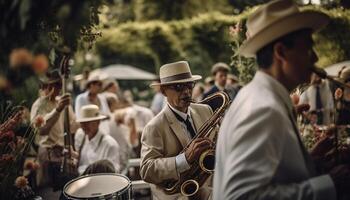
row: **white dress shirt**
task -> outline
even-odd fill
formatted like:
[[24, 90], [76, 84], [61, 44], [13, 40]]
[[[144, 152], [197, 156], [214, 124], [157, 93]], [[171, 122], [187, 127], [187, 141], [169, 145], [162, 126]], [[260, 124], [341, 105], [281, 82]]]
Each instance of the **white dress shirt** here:
[[[317, 87], [319, 87], [320, 95], [323, 108], [322, 107], [323, 119], [323, 124], [327, 125], [331, 123], [332, 123], [330, 115], [334, 108], [334, 105], [333, 94], [329, 86], [329, 82], [324, 81]], [[309, 104], [310, 106], [310, 111], [315, 110], [316, 110], [316, 90], [317, 90], [315, 85], [312, 85], [300, 95], [300, 104], [305, 103]]]
[[[190, 166], [187, 161], [185, 155], [185, 153], [182, 153], [176, 156], [176, 164], [177, 170], [180, 174], [184, 172], [189, 169], [190, 169]], [[169, 104], [168, 105], [169, 107], [184, 120], [188, 119], [187, 118], [187, 116], [189, 116], [189, 120], [194, 130], [195, 130], [192, 118], [191, 117], [189, 109], [187, 109], [187, 113], [184, 113], [176, 109]], [[188, 131], [185, 123], [179, 121], [183, 130], [182, 130], [190, 139], [191, 137], [191, 133]]]
[[[113, 163], [113, 164], [117, 173], [120, 171], [120, 163], [119, 146], [117, 142], [109, 135], [105, 134], [100, 131], [90, 140], [89, 140], [87, 135], [85, 135], [83, 130], [80, 128], [75, 135], [75, 148], [79, 151], [80, 148], [82, 148], [80, 151], [80, 157], [78, 169], [78, 173], [82, 174], [89, 165], [99, 160], [106, 159]], [[85, 140], [83, 146], [81, 147], [82, 144], [85, 136]]]
[[[40, 133], [37, 135], [39, 142], [40, 146], [45, 148], [55, 146], [55, 145], [64, 146], [64, 111], [60, 112], [59, 113], [56, 109], [58, 101], [50, 101], [45, 97], [39, 97], [33, 104], [31, 110], [31, 122], [35, 121], [36, 117], [41, 116], [44, 118], [45, 122], [43, 126], [39, 129]], [[76, 121], [75, 115], [71, 106], [69, 106], [70, 133], [74, 133], [80, 125]]]
[[144, 130], [143, 129], [146, 125], [154, 116], [153, 112], [148, 108], [134, 104], [133, 105], [127, 108], [126, 121], [128, 121], [128, 118], [134, 118], [135, 120], [135, 124], [137, 132], [140, 133]]
[[239, 92], [225, 116], [219, 131], [216, 149], [216, 164], [214, 176], [213, 199], [218, 200], [234, 199], [277, 200], [304, 200], [308, 199], [317, 200], [331, 200], [336, 199], [334, 184], [329, 175], [325, 175], [317, 176], [313, 168], [311, 159], [301, 142], [293, 115], [293, 106], [288, 92], [285, 87], [272, 77], [262, 71], [258, 71], [252, 81]]

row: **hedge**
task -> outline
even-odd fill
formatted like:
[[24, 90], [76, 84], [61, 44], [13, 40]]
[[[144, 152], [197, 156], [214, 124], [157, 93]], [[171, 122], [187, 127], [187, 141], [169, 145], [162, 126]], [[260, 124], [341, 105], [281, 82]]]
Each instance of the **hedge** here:
[[[117, 27], [102, 30], [103, 36], [96, 42], [96, 53], [100, 56], [102, 66], [113, 63], [120, 63], [131, 64], [154, 73], [157, 73], [160, 66], [165, 63], [180, 60], [188, 60], [194, 73], [201, 74], [203, 77], [209, 75], [210, 69], [213, 63], [220, 62], [233, 63], [230, 57], [235, 54], [235, 49], [231, 45], [234, 39], [228, 33], [228, 27], [247, 18], [247, 16], [257, 8], [255, 7], [237, 16], [228, 15], [217, 12], [212, 12], [204, 14], [188, 19], [168, 21], [155, 20], [144, 22], [129, 22], [121, 24]], [[318, 65], [324, 67], [328, 65], [346, 60], [350, 58], [350, 24], [350, 11], [345, 9], [339, 8], [327, 10], [320, 7], [313, 6], [303, 8], [324, 12], [332, 18], [331, 23], [322, 31], [315, 35], [315, 49], [319, 58]], [[235, 72], [240, 73], [241, 79], [247, 82], [255, 71], [255, 69], [246, 69], [246, 66], [233, 66]], [[245, 74], [244, 70], [248, 70]]]

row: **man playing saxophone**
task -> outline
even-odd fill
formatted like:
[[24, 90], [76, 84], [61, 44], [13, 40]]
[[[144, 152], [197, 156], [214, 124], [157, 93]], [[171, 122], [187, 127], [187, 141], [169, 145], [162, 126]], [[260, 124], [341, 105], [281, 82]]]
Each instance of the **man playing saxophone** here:
[[[167, 98], [168, 105], [155, 117], [147, 124], [143, 131], [141, 141], [142, 144], [140, 174], [143, 180], [150, 183], [154, 199], [188, 199], [179, 192], [171, 195], [164, 192], [164, 184], [170, 181], [177, 181], [180, 177], [182, 173], [190, 169], [191, 165], [198, 160], [201, 154], [212, 146], [212, 142], [206, 138], [196, 138], [191, 142], [191, 138], [195, 136], [200, 127], [212, 116], [212, 109], [207, 105], [191, 103], [192, 91], [196, 81], [202, 78], [198, 75], [192, 75], [189, 65], [185, 60], [173, 63], [165, 64], [160, 69], [160, 83], [153, 84], [150, 86], [160, 86], [162, 94]], [[197, 199], [208, 199], [212, 190], [205, 184], [199, 189]], [[183, 152], [183, 150], [190, 142], [192, 143]]]

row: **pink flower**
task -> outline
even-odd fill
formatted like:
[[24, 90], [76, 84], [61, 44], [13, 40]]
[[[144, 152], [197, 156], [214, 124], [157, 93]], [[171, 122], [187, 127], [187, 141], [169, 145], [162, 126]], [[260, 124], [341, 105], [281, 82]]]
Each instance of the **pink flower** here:
[[26, 187], [28, 185], [28, 181], [26, 177], [22, 176], [18, 176], [20, 177], [17, 177], [15, 181], [15, 185], [17, 188], [21, 188], [21, 189]]
[[335, 99], [338, 100], [343, 96], [343, 92], [341, 88], [337, 88], [334, 94]]
[[34, 170], [36, 170], [40, 168], [40, 165], [38, 163], [34, 162], [33, 169]]
[[15, 135], [13, 131], [11, 130], [9, 131], [7, 131], [1, 134], [0, 137], [0, 142], [7, 142], [5, 143], [11, 142], [14, 138]]
[[42, 74], [46, 72], [49, 66], [49, 61], [45, 54], [40, 54], [36, 56], [35, 55], [32, 65], [32, 67], [35, 73], [40, 74]]
[[8, 88], [9, 84], [9, 83], [6, 77], [5, 77], [1, 75], [0, 76], [0, 90], [2, 90]]
[[234, 37], [239, 34], [242, 30], [241, 22], [238, 22], [234, 25], [229, 27], [229, 31], [230, 35]]
[[29, 170], [33, 170], [34, 168], [34, 162], [30, 160], [28, 160], [24, 165], [24, 169]]
[[10, 67], [15, 68], [22, 66], [30, 65], [32, 63], [33, 57], [32, 55], [27, 49], [23, 48], [19, 48], [17, 49], [13, 49], [9, 57], [10, 63]]
[[45, 118], [44, 120], [43, 116], [39, 115], [35, 118], [33, 125], [34, 125], [34, 128], [39, 128], [43, 127], [43, 126], [45, 122]]
[[0, 160], [0, 162], [3, 162], [1, 163], [6, 162], [10, 162], [14, 161], [14, 159], [13, 155], [7, 154], [3, 154]]
[[291, 98], [293, 105], [298, 105], [300, 100], [300, 98], [298, 94], [292, 94]]

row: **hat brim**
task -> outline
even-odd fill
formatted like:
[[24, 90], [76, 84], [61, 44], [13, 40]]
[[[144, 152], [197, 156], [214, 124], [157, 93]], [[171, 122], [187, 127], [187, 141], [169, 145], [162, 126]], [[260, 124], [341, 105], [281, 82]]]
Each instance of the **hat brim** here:
[[246, 57], [255, 57], [257, 51], [268, 44], [285, 35], [294, 31], [306, 28], [310, 28], [314, 31], [316, 31], [327, 25], [329, 21], [329, 17], [325, 14], [319, 12], [311, 11], [304, 11], [287, 16], [266, 27], [262, 30], [251, 37], [245, 41], [239, 49], [238, 53]]
[[61, 80], [59, 77], [58, 79], [50, 80], [40, 79], [40, 82], [43, 84], [51, 84], [60, 82]]
[[100, 115], [96, 117], [85, 118], [77, 119], [76, 122], [81, 123], [79, 122], [84, 122], [95, 121], [104, 119], [108, 118], [106, 117], [108, 116]]
[[184, 79], [173, 81], [168, 82], [164, 83], [154, 83], [150, 84], [150, 87], [158, 86], [167, 85], [179, 83], [182, 83], [196, 81], [202, 79], [202, 76], [198, 75], [192, 75], [192, 77], [190, 78]]

